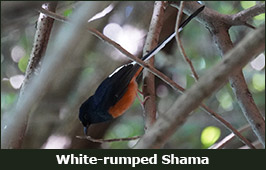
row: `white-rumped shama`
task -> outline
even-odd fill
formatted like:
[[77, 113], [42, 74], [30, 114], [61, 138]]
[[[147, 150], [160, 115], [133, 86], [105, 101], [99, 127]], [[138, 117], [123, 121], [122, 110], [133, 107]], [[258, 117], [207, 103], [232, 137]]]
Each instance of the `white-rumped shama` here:
[[[138, 87], [136, 79], [143, 69], [140, 65], [135, 62], [131, 62], [131, 63], [123, 65], [118, 68], [103, 81], [96, 90], [95, 94], [88, 98], [81, 106], [79, 112], [79, 118], [84, 127], [84, 132], [86, 136], [87, 130], [90, 124], [98, 123], [110, 120], [119, 116], [123, 114], [133, 103], [137, 94]], [[165, 46], [176, 34], [176, 32], [174, 32], [149, 53], [142, 58], [143, 61], [147, 61]], [[180, 32], [188, 22], [201, 12], [205, 8], [202, 6], [186, 19], [179, 27], [178, 31]]]

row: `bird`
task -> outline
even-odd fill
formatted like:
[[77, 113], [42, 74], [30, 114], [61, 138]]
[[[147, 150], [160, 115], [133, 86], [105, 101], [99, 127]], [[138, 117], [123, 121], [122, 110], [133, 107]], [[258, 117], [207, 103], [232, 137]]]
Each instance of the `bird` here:
[[[98, 87], [93, 95], [89, 97], [86, 101], [82, 103], [79, 109], [79, 118], [84, 128], [84, 134], [87, 135], [87, 132], [90, 125], [107, 121], [111, 120], [120, 116], [132, 105], [137, 95], [138, 89], [138, 85], [136, 79], [144, 68], [134, 61], [130, 63], [122, 65], [113, 72], [106, 78], [102, 82]], [[147, 54], [141, 58], [144, 62], [148, 60], [162, 49], [169, 41], [175, 37], [176, 32], [174, 32], [163, 41], [156, 47]], [[196, 16], [203, 10], [205, 6], [203, 6], [198, 9], [192, 14], [183, 22], [179, 25], [178, 32], [179, 32]]]

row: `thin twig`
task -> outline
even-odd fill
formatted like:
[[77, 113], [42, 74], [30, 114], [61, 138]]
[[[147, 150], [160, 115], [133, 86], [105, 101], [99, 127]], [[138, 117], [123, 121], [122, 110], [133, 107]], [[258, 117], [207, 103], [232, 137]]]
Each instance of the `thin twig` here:
[[[257, 141], [252, 142], [252, 146], [253, 145], [257, 148], [263, 148], [263, 146], [259, 140], [255, 140]], [[238, 148], [239, 149], [248, 149], [250, 148], [246, 145], [243, 146]]]
[[192, 73], [195, 80], [197, 81], [199, 78], [198, 74], [196, 72], [191, 60], [188, 58], [186, 54], [182, 43], [180, 38], [178, 29], [182, 18], [182, 15], [185, 1], [181, 1], [180, 5], [180, 9], [179, 9], [177, 17], [175, 30], [176, 32], [176, 36], [175, 36], [178, 46], [180, 52], [184, 59], [188, 64], [190, 68]]
[[[113, 41], [101, 33], [97, 30], [93, 28], [88, 28], [89, 31], [94, 35], [103, 41], [107, 43], [112, 46], [118, 50], [123, 54], [143, 67], [147, 69], [163, 81], [176, 91], [181, 93], [182, 95], [185, 90], [185, 89], [172, 80], [164, 74], [159, 71], [153, 67], [143, 61], [137, 57], [133, 55], [126, 50], [117, 43]], [[250, 142], [238, 132], [237, 131], [236, 129], [231, 126], [229, 122], [228, 122], [222, 118], [216, 113], [207, 107], [203, 104], [200, 104], [201, 108], [209, 114], [214, 116], [218, 119], [216, 120], [222, 120], [220, 122], [238, 137], [244, 143], [252, 148], [254, 148]], [[56, 19], [58, 15], [59, 14], [52, 14], [53, 18]], [[45, 11], [41, 11], [43, 12], [49, 16], [52, 13], [50, 12], [46, 13]], [[59, 16], [59, 21], [64, 17], [60, 16]], [[65, 19], [64, 22], [67, 22], [67, 19]]]
[[203, 104], [201, 104], [201, 109], [204, 110], [212, 116], [223, 125], [234, 134], [238, 137], [239, 140], [248, 146], [252, 149], [255, 149], [254, 145], [242, 135], [241, 134], [238, 130], [237, 130], [228, 122], [220, 116], [220, 115], [213, 111], [205, 105]]
[[79, 139], [84, 139], [88, 140], [92, 142], [101, 143], [105, 143], [116, 142], [127, 141], [136, 140], [142, 137], [143, 136], [137, 136], [124, 138], [120, 138], [106, 139], [95, 139], [90, 136], [75, 136]]
[[256, 27], [250, 24], [246, 23], [244, 25], [252, 29], [256, 29]]
[[[230, 134], [217, 143], [208, 148], [209, 149], [221, 149], [228, 143], [234, 139], [235, 135], [236, 134], [232, 133]], [[242, 127], [239, 129], [238, 128], [238, 132], [242, 133], [243, 132], [250, 128], [250, 127], [249, 123], [248, 125], [246, 125]]]
[[233, 25], [239, 22], [246, 23], [248, 20], [253, 18], [253, 17], [258, 15], [262, 13], [265, 13], [265, 3], [259, 3], [255, 5], [254, 6], [247, 9], [241, 11], [231, 16], [232, 23], [231, 24]]
[[38, 11], [41, 13], [45, 14], [45, 15], [49, 16], [49, 17], [61, 22], [68, 23], [69, 23], [68, 19], [65, 17], [56, 13], [46, 10], [42, 8], [41, 7]]

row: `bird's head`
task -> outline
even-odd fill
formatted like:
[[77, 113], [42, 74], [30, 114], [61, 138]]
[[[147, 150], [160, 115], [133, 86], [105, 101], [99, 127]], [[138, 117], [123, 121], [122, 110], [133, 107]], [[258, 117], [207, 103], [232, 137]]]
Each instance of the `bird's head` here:
[[94, 96], [92, 96], [87, 100], [80, 106], [79, 113], [79, 118], [81, 122], [84, 127], [84, 134], [87, 135], [88, 129], [91, 124], [103, 122], [113, 119], [113, 118], [108, 112], [108, 110], [103, 109], [103, 107], [95, 102]]
[[87, 100], [80, 106], [79, 113], [79, 118], [81, 122], [84, 127], [84, 134], [87, 135], [88, 129], [91, 123], [94, 123], [90, 121], [92, 121], [91, 116], [92, 115], [94, 111], [93, 106], [92, 96]]

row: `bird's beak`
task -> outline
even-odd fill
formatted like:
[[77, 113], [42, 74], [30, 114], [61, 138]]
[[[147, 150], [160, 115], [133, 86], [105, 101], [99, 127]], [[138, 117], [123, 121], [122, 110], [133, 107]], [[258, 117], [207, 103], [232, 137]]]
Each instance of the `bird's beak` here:
[[84, 133], [87, 137], [88, 129], [89, 125], [88, 125], [84, 127]]

